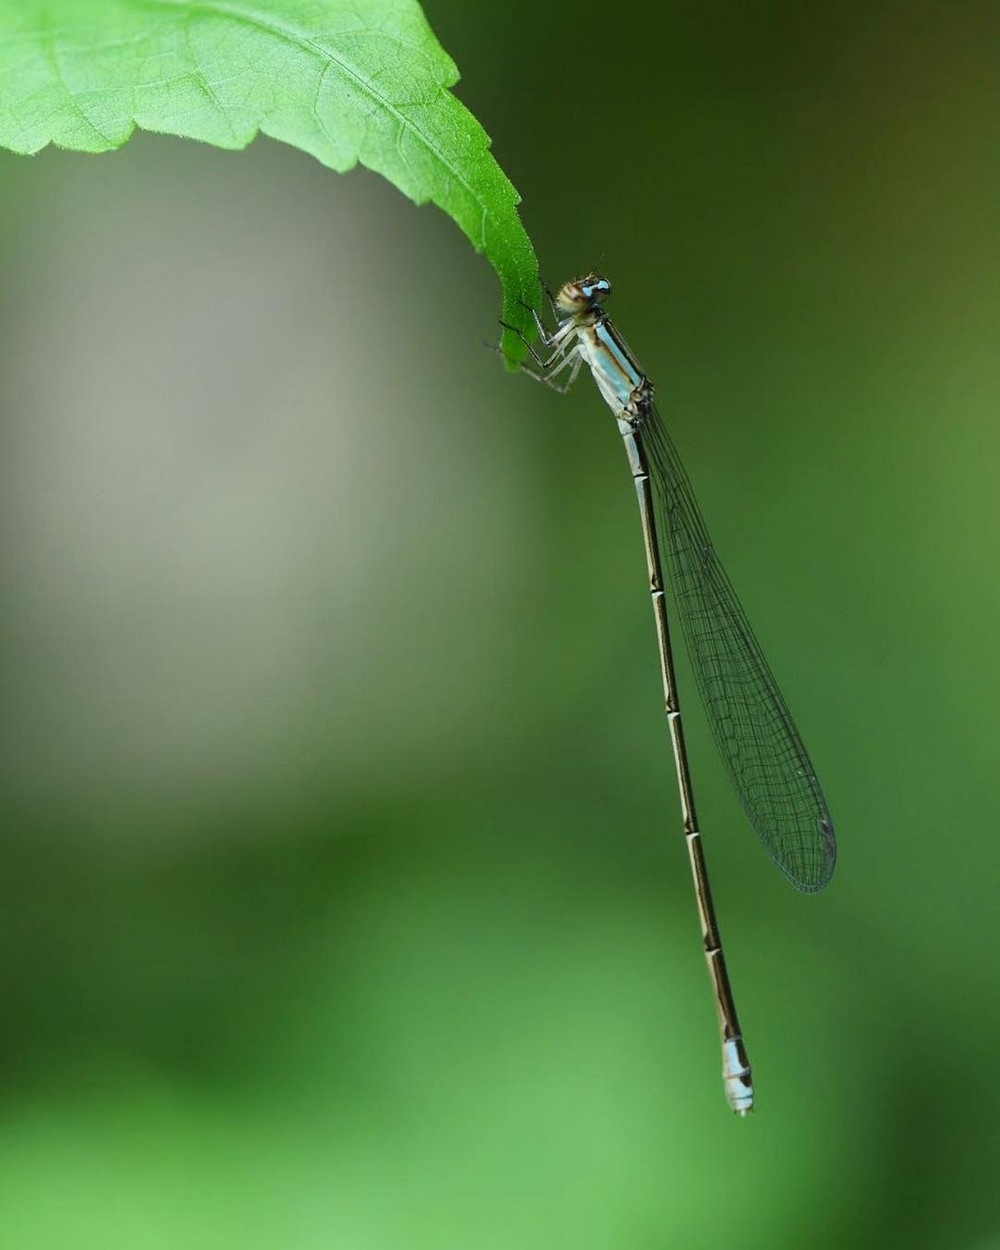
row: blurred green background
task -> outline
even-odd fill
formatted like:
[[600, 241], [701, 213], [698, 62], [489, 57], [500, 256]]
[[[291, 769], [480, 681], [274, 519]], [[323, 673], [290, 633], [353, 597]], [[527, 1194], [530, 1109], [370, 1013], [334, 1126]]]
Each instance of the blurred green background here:
[[343, 179], [268, 140], [239, 155], [143, 134], [116, 155], [0, 158], [2, 785], [0, 1228], [13, 1248], [433, 1250], [903, 1247], [983, 1250], [999, 1245], [996, 1190], [998, 531], [996, 7], [994, 3], [549, 5], [428, 0], [428, 18], [464, 73], [460, 93], [493, 136], [551, 285], [599, 264], [617, 284], [611, 309], [653, 378], [715, 536], [814, 756], [840, 833], [841, 863], [826, 895], [798, 897], [762, 855], [729, 791], [693, 698], [687, 716], [707, 852], [758, 1088], [758, 1114], [739, 1123], [722, 1101], [716, 1028], [679, 827], [634, 501], [615, 424], [586, 380], [565, 400], [507, 374], [481, 344], [496, 337], [496, 279], [448, 220], [361, 171]]

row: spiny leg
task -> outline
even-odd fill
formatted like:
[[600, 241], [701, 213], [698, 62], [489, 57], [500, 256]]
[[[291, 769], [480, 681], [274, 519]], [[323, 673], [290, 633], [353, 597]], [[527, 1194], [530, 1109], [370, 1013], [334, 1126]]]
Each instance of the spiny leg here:
[[[522, 305], [533, 317], [540, 340], [546, 347], [551, 346], [557, 340], [558, 330], [550, 332], [544, 324], [537, 310], [522, 301]], [[544, 288], [553, 310], [555, 316], [555, 306], [553, 298], [548, 288]]]
[[[566, 355], [547, 373], [539, 373], [523, 364], [520, 365], [520, 371], [533, 380], [548, 386], [558, 393], [565, 394], [570, 390], [576, 379], [583, 362], [583, 357], [575, 353]], [[570, 367], [570, 374], [565, 383], [557, 383], [555, 379], [566, 367]]]
[[[558, 343], [553, 352], [546, 358], [539, 355], [520, 330], [501, 319], [500, 325], [518, 337], [539, 367], [540, 373], [521, 362], [518, 367], [520, 371], [532, 379], [548, 386], [559, 393], [566, 393], [573, 386], [584, 358], [571, 349], [570, 344], [564, 340]], [[571, 374], [564, 384], [556, 383], [555, 378], [568, 367]], [[493, 347], [499, 354], [503, 354], [499, 347]]]
[[503, 328], [516, 335], [537, 364], [544, 370], [551, 369], [562, 358], [566, 355], [568, 348], [565, 340], [558, 340], [558, 331], [552, 335], [546, 331], [539, 318], [537, 313], [534, 313], [539, 334], [545, 347], [555, 345], [548, 357], [541, 356], [519, 328], [501, 319], [499, 323]]

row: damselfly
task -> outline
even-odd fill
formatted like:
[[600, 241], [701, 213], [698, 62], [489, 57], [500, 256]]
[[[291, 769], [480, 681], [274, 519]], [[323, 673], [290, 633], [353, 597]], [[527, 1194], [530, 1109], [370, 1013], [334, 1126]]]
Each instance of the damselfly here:
[[663, 691], [679, 789], [683, 825], [722, 1040], [724, 1090], [732, 1109], [743, 1116], [753, 1109], [754, 1095], [751, 1073], [729, 979], [708, 879], [684, 738], [668, 623], [662, 555], [669, 573], [669, 586], [687, 644], [694, 675], [718, 749], [742, 806], [770, 856], [795, 887], [809, 893], [822, 889], [831, 877], [837, 852], [832, 822], [805, 747], [729, 579], [720, 564], [675, 447], [655, 408], [652, 386], [602, 306], [612, 289], [608, 279], [593, 274], [564, 285], [552, 301], [558, 329], [549, 334], [537, 313], [533, 313], [547, 356], [530, 349], [541, 371], [529, 374], [563, 392], [569, 389], [583, 364], [588, 364], [600, 392], [617, 419], [637, 494], [658, 646]]

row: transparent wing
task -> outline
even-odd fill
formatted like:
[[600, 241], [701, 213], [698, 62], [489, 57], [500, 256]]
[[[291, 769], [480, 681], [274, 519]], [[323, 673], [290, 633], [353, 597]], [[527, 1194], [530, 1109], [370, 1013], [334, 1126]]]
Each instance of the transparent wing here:
[[718, 747], [740, 801], [769, 855], [793, 884], [804, 892], [817, 892], [828, 883], [837, 857], [833, 825], [808, 755], [739, 600], [717, 556], [673, 442], [652, 405], [639, 430], [648, 458], [660, 508], [669, 590], [681, 622], [698, 688]]

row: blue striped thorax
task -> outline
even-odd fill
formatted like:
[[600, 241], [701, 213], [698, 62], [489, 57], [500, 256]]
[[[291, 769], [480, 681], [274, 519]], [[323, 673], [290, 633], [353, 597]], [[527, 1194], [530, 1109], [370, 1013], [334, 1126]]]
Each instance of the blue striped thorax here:
[[554, 301], [556, 311], [560, 318], [559, 338], [575, 337], [577, 350], [591, 370], [601, 394], [617, 418], [634, 427], [640, 424], [652, 399], [653, 387], [601, 305], [612, 292], [610, 280], [595, 274], [563, 285]]

